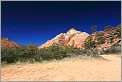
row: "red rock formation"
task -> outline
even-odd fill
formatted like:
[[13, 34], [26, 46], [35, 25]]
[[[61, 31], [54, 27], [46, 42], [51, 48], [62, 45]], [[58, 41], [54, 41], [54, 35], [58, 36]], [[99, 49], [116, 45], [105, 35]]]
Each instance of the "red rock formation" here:
[[[77, 48], [84, 49], [84, 45], [88, 42], [89, 38], [92, 38], [92, 41], [94, 41], [97, 49], [102, 48], [111, 47], [113, 45], [120, 45], [121, 39], [120, 37], [121, 33], [121, 25], [119, 25], [115, 28], [112, 28], [102, 31], [97, 32], [90, 35], [89, 34], [85, 32], [77, 31], [76, 29], [72, 28], [68, 31], [66, 33], [62, 33], [58, 35], [52, 39], [48, 41], [44, 44], [38, 47], [38, 48], [42, 48], [51, 46], [52, 44], [56, 44], [68, 46], [74, 46], [72, 47]], [[106, 41], [102, 42], [104, 38], [104, 40]]]
[[5, 46], [12, 47], [19, 47], [19, 44], [16, 42], [14, 42], [10, 40], [7, 38], [1, 38], [1, 47], [7, 47]]
[[56, 43], [56, 44], [68, 46], [74, 46], [76, 48], [82, 48], [83, 43], [84, 45], [84, 41], [89, 35], [89, 34], [85, 32], [78, 31], [73, 28], [70, 29], [70, 30], [65, 33], [62, 33], [58, 35], [52, 39], [48, 41], [44, 44], [38, 47], [41, 48], [47, 47], [51, 46], [51, 45]]
[[[101, 48], [105, 48], [110, 47], [114, 45], [120, 45], [121, 39], [118, 35], [121, 34], [121, 28], [120, 30], [121, 26], [122, 25], [120, 25], [116, 27], [112, 29], [113, 28], [106, 30], [102, 31], [95, 33], [94, 33], [90, 35], [88, 35], [90, 36], [86, 38], [85, 42], [86, 44], [91, 36], [93, 42], [94, 40], [95, 42], [95, 44], [97, 49]], [[97, 40], [98, 36], [100, 38], [104, 38], [105, 42], [105, 43], [98, 44], [99, 41]], [[119, 30], [119, 31], [118, 32], [118, 30]], [[85, 45], [85, 44], [84, 43], [84, 45]]]

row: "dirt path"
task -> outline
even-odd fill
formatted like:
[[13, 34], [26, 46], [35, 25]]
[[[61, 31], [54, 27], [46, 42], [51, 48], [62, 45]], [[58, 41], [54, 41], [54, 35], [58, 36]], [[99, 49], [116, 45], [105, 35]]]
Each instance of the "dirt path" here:
[[101, 55], [107, 60], [99, 59], [85, 59], [87, 60], [76, 58], [72, 59], [72, 58], [64, 60], [51, 62], [38, 63], [32, 64], [16, 65], [12, 65], [4, 67], [2, 67], [2, 72], [1, 79], [4, 80], [12, 80], [10, 81], [24, 80], [41, 81], [50, 81], [48, 80], [55, 81], [89, 81], [120, 81], [121, 79], [121, 58], [114, 55]]
[[121, 55], [101, 55], [102, 57], [106, 59], [111, 61], [112, 62], [121, 62], [121, 58], [118, 57]]

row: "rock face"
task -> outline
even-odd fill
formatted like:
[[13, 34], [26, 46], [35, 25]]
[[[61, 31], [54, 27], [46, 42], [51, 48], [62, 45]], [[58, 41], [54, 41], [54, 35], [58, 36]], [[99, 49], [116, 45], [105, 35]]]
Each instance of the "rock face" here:
[[73, 46], [74, 48], [78, 48], [82, 49], [83, 47], [84, 41], [89, 35], [89, 34], [85, 32], [77, 31], [76, 29], [72, 28], [70, 30], [65, 33], [62, 33], [53, 38], [54, 39], [49, 40], [44, 44], [38, 47], [38, 48], [42, 48], [51, 46], [53, 44], [57, 44], [63, 46]]
[[92, 40], [95, 44], [93, 45], [95, 45], [95, 49], [99, 49], [98, 50], [110, 48], [112, 46], [117, 45], [121, 46], [121, 25], [119, 25], [116, 27], [108, 28], [102, 31], [96, 32], [95, 32], [90, 35], [89, 34], [85, 32], [77, 31], [76, 29], [72, 28], [68, 31], [66, 33], [62, 33], [53, 38], [54, 39], [49, 40], [44, 44], [38, 47], [38, 48], [42, 48], [51, 46], [53, 44], [57, 44], [63, 46], [73, 46], [75, 48], [83, 49], [85, 48], [85, 44], [88, 44], [89, 46], [89, 41], [90, 37], [92, 39], [91, 42]]
[[96, 32], [90, 35], [88, 35], [90, 36], [86, 38], [84, 45], [88, 42], [89, 38], [92, 38], [92, 41], [94, 41], [96, 46], [96, 49], [106, 49], [111, 47], [112, 46], [116, 45], [121, 46], [121, 25], [117, 25], [119, 26], [112, 28], [97, 32], [96, 34]]
[[12, 47], [19, 47], [19, 44], [16, 42], [14, 42], [10, 40], [7, 38], [5, 38], [1, 37], [1, 47], [7, 47], [5, 46]]

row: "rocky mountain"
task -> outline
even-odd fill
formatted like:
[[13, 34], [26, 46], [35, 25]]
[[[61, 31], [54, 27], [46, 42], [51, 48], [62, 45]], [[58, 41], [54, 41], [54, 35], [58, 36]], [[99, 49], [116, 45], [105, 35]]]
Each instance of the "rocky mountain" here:
[[19, 47], [19, 44], [16, 42], [14, 42], [10, 40], [7, 38], [1, 37], [1, 47], [6, 47], [4, 46], [13, 47]]
[[85, 32], [77, 31], [76, 29], [72, 28], [70, 30], [65, 33], [62, 33], [58, 35], [52, 39], [47, 41], [47, 42], [37, 48], [42, 48], [52, 46], [50, 45], [57, 44], [63, 46], [73, 46], [74, 48], [78, 48], [82, 49], [83, 47], [84, 41], [89, 35], [89, 34]]
[[[103, 31], [95, 32], [87, 37], [84, 43], [84, 47], [88, 48], [90, 48], [88, 47], [93, 48], [93, 47], [100, 50], [103, 49], [108, 49], [113, 46], [119, 46], [117, 47], [121, 48], [121, 25], [119, 25], [116, 27], [106, 26], [104, 30]], [[91, 44], [93, 45], [90, 45]]]
[[85, 32], [77, 31], [76, 29], [72, 28], [68, 31], [66, 33], [62, 33], [58, 35], [52, 39], [47, 41], [47, 42], [37, 48], [41, 49], [40, 48], [48, 47], [54, 44], [57, 44], [63, 46], [74, 46], [72, 47], [82, 49], [89, 48], [87, 49], [94, 48], [99, 49], [106, 48], [110, 48], [112, 46], [117, 45], [121, 46], [121, 25], [116, 26], [118, 27], [106, 26], [105, 29], [103, 31], [95, 32], [93, 32], [90, 36], [89, 34]]

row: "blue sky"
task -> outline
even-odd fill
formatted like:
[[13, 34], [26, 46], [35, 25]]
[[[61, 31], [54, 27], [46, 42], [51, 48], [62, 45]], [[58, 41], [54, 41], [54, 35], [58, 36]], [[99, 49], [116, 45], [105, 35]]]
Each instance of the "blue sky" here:
[[3, 37], [6, 37], [13, 41], [17, 42], [20, 44], [29, 44], [31, 43], [40, 45], [44, 43], [48, 40], [56, 36], [57, 34], [64, 33], [70, 29], [71, 28], [75, 28], [75, 29], [80, 31], [84, 31], [90, 34], [92, 33], [91, 30], [91, 26], [95, 25], [99, 28], [96, 29], [99, 31], [104, 29], [104, 27], [108, 25], [115, 26], [119, 25], [121, 22], [121, 1], [38, 1], [2, 1], [1, 6], [1, 21], [2, 19], [1, 25], [2, 33], [1, 31]]

